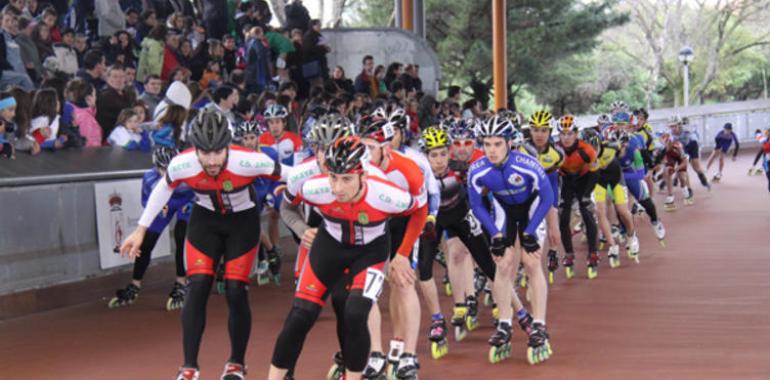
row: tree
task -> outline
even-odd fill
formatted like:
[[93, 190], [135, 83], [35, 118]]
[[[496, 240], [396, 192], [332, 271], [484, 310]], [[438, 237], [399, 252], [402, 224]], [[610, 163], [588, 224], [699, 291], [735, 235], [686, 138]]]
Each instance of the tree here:
[[281, 26], [287, 25], [286, 24], [285, 8], [289, 0], [269, 0], [272, 10], [273, 14], [279, 22]]

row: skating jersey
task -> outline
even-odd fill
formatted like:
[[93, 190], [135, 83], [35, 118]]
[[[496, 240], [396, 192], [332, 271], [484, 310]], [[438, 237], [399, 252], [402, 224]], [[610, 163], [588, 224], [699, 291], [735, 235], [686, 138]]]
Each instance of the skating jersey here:
[[388, 166], [382, 170], [388, 180], [392, 182], [397, 186], [402, 189], [409, 192], [415, 199], [419, 207], [426, 205], [428, 200], [428, 193], [426, 189], [426, 182], [424, 179], [423, 173], [415, 161], [400, 153], [395, 151], [390, 151], [390, 156], [388, 162]]
[[[337, 241], [346, 245], [365, 245], [386, 233], [388, 219], [392, 216], [406, 216], [416, 211], [419, 207], [414, 197], [391, 182], [375, 177], [369, 177], [365, 182], [361, 199], [352, 203], [344, 203], [338, 202], [332, 192], [328, 175], [321, 174], [306, 181], [295, 195], [293, 204], [298, 205], [301, 201], [316, 208], [323, 217], [323, 228]], [[414, 244], [413, 240], [410, 245]]]
[[[186, 186], [179, 186], [174, 192], [162, 211], [152, 222], [148, 229], [150, 232], [161, 233], [176, 215], [178, 220], [188, 221], [190, 214], [190, 204], [194, 199], [195, 196], [192, 190]], [[163, 178], [156, 168], [148, 170], [143, 176], [142, 185], [142, 197], [141, 202], [143, 207], [146, 206], [149, 197], [152, 190], [156, 185]]]
[[538, 159], [539, 162], [546, 172], [549, 181], [551, 186], [554, 197], [553, 206], [558, 208], [559, 196], [559, 170], [564, 160], [565, 155], [563, 150], [549, 142], [545, 150], [541, 152], [532, 143], [527, 143], [519, 147], [519, 151], [529, 155]]
[[297, 134], [286, 131], [280, 138], [276, 139], [272, 134], [268, 133], [261, 134], [259, 138], [259, 143], [262, 148], [272, 149], [277, 152], [280, 162], [285, 165], [292, 166], [299, 162], [299, 160], [295, 161], [295, 154], [299, 156], [303, 156], [302, 149], [302, 140]]
[[459, 175], [463, 184], [467, 183], [467, 176], [469, 168], [473, 163], [480, 159], [484, 157], [484, 153], [479, 149], [474, 149], [473, 153], [468, 161], [459, 160], [453, 155], [450, 156], [449, 164], [449, 168]]
[[[256, 193], [252, 185], [256, 178], [261, 177], [285, 182], [288, 168], [274, 161], [264, 153], [252, 151], [235, 145], [230, 145], [226, 164], [218, 176], [212, 177], [206, 174], [197, 157], [194, 149], [189, 149], [174, 157], [168, 166], [165, 182], [160, 182], [153, 191], [139, 225], [148, 225], [151, 220], [160, 210], [165, 202], [160, 205], [153, 203], [153, 196], [156, 191], [163, 193], [169, 192], [184, 183], [194, 191], [196, 196], [195, 200], [198, 205], [212, 211], [219, 212], [223, 214], [242, 211], [255, 207], [257, 201]], [[146, 215], [154, 209], [156, 214]], [[166, 197], [165, 193], [162, 198]]]
[[402, 146], [399, 150], [399, 152], [416, 163], [422, 173], [427, 188], [428, 206], [429, 206], [428, 213], [435, 216], [438, 212], [440, 201], [440, 193], [438, 184], [426, 156], [420, 152], [408, 146]]
[[582, 140], [578, 140], [572, 147], [566, 148], [561, 146], [565, 154], [565, 158], [560, 168], [560, 171], [563, 176], [582, 176], [591, 171], [595, 171], [597, 154], [593, 147]]
[[[505, 221], [505, 212], [496, 209], [494, 221], [489, 210], [485, 207], [483, 199], [486, 191], [492, 194], [497, 202], [503, 205], [517, 205], [524, 204], [536, 195], [540, 199], [533, 213], [532, 211], [525, 232], [533, 236], [538, 226], [543, 220], [554, 203], [553, 192], [545, 171], [536, 159], [522, 153], [512, 151], [501, 165], [494, 165], [486, 157], [474, 163], [470, 169], [468, 189], [470, 205], [474, 214], [492, 237], [501, 232]], [[495, 204], [495, 209], [500, 206]]]
[[715, 147], [724, 151], [728, 151], [734, 141], [736, 145], [735, 155], [737, 155], [739, 144], [738, 139], [734, 132], [730, 131], [722, 130], [716, 135], [715, 140]]

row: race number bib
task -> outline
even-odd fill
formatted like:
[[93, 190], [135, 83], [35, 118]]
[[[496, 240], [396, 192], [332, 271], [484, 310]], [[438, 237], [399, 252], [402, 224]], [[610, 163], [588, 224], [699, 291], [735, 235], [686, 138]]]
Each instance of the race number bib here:
[[470, 228], [471, 234], [474, 236], [478, 236], [482, 234], [483, 232], [480, 224], [473, 214], [471, 210], [469, 210], [465, 217], [466, 222], [467, 221]]
[[369, 299], [376, 303], [382, 292], [385, 278], [385, 274], [381, 271], [377, 269], [373, 268], [368, 268], [367, 270], [364, 289], [363, 290], [363, 296]]

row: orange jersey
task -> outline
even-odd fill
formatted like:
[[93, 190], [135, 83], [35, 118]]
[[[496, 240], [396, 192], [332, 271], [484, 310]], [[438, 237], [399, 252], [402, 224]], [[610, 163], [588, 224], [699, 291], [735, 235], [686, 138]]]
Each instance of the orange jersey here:
[[565, 157], [560, 169], [560, 173], [563, 175], [576, 175], [581, 176], [591, 171], [595, 170], [596, 164], [597, 154], [593, 147], [581, 140], [578, 140], [577, 144], [569, 148], [561, 147], [564, 149]]

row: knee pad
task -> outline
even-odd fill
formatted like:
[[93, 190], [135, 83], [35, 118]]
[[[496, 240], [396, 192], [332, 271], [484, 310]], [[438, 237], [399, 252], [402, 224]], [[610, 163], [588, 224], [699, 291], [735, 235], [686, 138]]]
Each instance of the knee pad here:
[[360, 329], [367, 329], [367, 322], [369, 313], [373, 304], [372, 300], [369, 299], [362, 296], [361, 292], [357, 292], [349, 296], [345, 306], [345, 321], [346, 327], [350, 333], [361, 333]]
[[238, 302], [248, 299], [248, 285], [240, 281], [234, 280], [225, 280], [225, 294], [229, 305]]
[[311, 328], [320, 314], [321, 310], [320, 306], [311, 302], [295, 299], [284, 326], [284, 332], [290, 335], [301, 334], [303, 338]]

